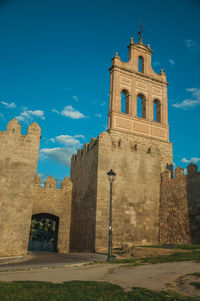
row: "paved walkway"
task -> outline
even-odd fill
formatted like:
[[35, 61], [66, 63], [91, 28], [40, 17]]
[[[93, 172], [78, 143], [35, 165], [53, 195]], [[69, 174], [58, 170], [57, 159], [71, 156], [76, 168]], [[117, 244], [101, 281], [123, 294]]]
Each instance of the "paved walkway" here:
[[84, 264], [95, 261], [99, 262], [106, 261], [107, 255], [100, 254], [96, 253], [77, 253], [61, 254], [57, 253], [39, 252], [29, 252], [29, 254], [25, 256], [14, 257], [4, 258], [0, 258], [0, 272], [5, 271], [24, 270], [35, 269], [46, 268], [50, 268], [63, 267], [71, 265], [79, 265]]

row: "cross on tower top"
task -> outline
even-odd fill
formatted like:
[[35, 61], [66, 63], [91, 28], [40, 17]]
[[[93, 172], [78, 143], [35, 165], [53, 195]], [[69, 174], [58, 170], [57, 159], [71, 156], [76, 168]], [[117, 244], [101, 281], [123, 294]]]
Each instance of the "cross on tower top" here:
[[138, 32], [139, 38], [140, 43], [142, 43], [142, 37], [143, 29], [141, 23], [141, 16], [140, 18], [140, 31]]

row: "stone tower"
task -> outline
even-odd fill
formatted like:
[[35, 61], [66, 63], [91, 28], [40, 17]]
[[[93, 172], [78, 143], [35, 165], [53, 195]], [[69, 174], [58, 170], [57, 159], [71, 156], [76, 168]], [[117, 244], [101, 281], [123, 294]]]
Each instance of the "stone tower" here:
[[0, 225], [1, 233], [0, 256], [19, 255], [27, 254], [27, 248], [29, 239], [34, 193], [36, 173], [40, 141], [41, 130], [38, 124], [35, 122], [29, 126], [27, 135], [21, 135], [21, 126], [17, 120], [13, 119], [8, 123], [6, 132], [0, 131]]
[[108, 243], [109, 205], [109, 184], [106, 174], [112, 168], [117, 175], [113, 187], [113, 248], [119, 248], [126, 244], [130, 245], [139, 244], [158, 244], [159, 236], [160, 177], [161, 172], [167, 168], [171, 169], [173, 160], [172, 153], [172, 145], [169, 141], [169, 136], [167, 98], [167, 85], [166, 76], [161, 68], [160, 74], [155, 73], [151, 66], [151, 58], [152, 50], [143, 44], [141, 38], [139, 43], [134, 43], [132, 38], [129, 45], [129, 61], [123, 63], [116, 52], [110, 71], [110, 96], [108, 120], [108, 130], [100, 134], [97, 139], [92, 138], [90, 144], [85, 144], [82, 150], [78, 150], [77, 155], [72, 155], [71, 166], [71, 177], [73, 184], [73, 194], [71, 224], [71, 249], [82, 251], [106, 251]]

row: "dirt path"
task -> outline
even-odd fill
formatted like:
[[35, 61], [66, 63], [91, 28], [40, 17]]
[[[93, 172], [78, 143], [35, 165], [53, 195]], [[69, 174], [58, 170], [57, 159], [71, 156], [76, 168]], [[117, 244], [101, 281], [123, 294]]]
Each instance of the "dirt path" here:
[[122, 265], [114, 264], [99, 264], [80, 266], [74, 267], [70, 266], [63, 268], [57, 268], [48, 270], [43, 268], [42, 270], [24, 271], [0, 272], [0, 281], [17, 281], [27, 280], [48, 281], [57, 283], [66, 281], [77, 280], [104, 281], [110, 282], [121, 285], [124, 289], [129, 290], [134, 286], [142, 287], [160, 291], [161, 290], [172, 289], [177, 291], [182, 294], [193, 296], [200, 295], [200, 291], [188, 284], [195, 278], [190, 276], [184, 276], [196, 272], [200, 272], [200, 263], [192, 262], [174, 262], [172, 263], [165, 263], [152, 265], [136, 266], [131, 266], [127, 267]]

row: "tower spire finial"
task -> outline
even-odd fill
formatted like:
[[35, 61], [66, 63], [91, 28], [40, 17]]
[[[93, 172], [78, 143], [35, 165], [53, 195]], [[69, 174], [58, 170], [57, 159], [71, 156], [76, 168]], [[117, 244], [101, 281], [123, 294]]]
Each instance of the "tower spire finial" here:
[[140, 31], [138, 32], [139, 38], [140, 43], [142, 43], [142, 35], [143, 31], [141, 23], [141, 17], [139, 17], [140, 23]]

